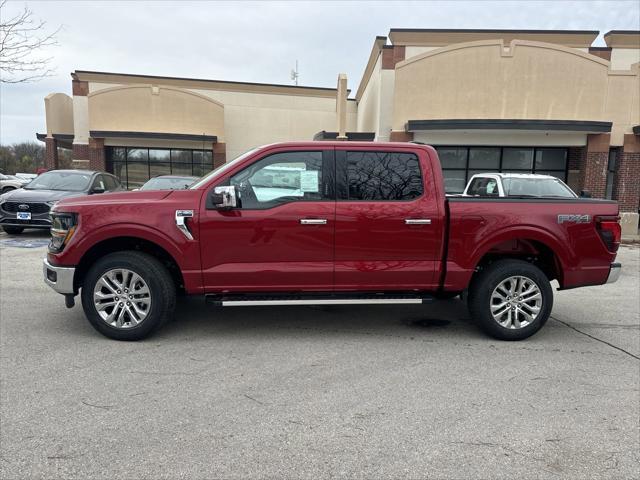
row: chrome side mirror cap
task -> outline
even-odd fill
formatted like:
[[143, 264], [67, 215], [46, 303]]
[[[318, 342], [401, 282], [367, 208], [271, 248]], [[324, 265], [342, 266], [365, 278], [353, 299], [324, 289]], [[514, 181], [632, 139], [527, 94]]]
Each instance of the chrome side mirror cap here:
[[210, 202], [211, 208], [220, 209], [224, 209], [235, 208], [237, 205], [237, 196], [235, 186], [218, 186], [220, 187], [215, 187], [209, 198]]

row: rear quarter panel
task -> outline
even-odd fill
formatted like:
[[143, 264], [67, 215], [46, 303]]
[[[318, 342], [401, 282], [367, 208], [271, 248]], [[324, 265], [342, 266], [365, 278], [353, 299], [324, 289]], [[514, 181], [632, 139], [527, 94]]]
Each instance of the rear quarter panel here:
[[[606, 281], [611, 263], [616, 255], [607, 250], [596, 229], [594, 219], [597, 215], [610, 216], [618, 215], [617, 202], [579, 199], [574, 200], [484, 199], [449, 198], [448, 202], [450, 226], [444, 290], [460, 290], [466, 288], [475, 269], [482, 257], [498, 244], [517, 239], [527, 239], [542, 243], [551, 249], [555, 254], [562, 272], [559, 281], [562, 288], [601, 284]], [[589, 223], [559, 222], [558, 216], [566, 214], [590, 215]]]

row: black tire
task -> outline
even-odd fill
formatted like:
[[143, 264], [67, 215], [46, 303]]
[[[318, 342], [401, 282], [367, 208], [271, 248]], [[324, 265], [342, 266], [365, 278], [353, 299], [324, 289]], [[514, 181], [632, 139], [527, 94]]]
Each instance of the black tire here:
[[[468, 306], [472, 317], [485, 332], [495, 338], [502, 340], [516, 341], [526, 339], [542, 328], [549, 318], [553, 305], [553, 292], [549, 281], [545, 274], [536, 266], [524, 261], [511, 259], [504, 259], [491, 264], [473, 278], [468, 293]], [[520, 328], [507, 328], [499, 323], [493, 316], [491, 312], [492, 293], [505, 280], [512, 276], [525, 277], [536, 284], [539, 289], [542, 303], [535, 319], [525, 326]]]
[[[99, 332], [111, 339], [133, 341], [140, 340], [150, 335], [163, 325], [166, 321], [172, 318], [176, 300], [176, 287], [167, 269], [153, 256], [138, 251], [122, 251], [107, 255], [97, 260], [84, 277], [81, 294], [82, 303], [85, 314], [92, 326]], [[103, 320], [98, 313], [93, 298], [95, 286], [102, 276], [111, 269], [125, 268], [139, 275], [149, 288], [151, 303], [146, 317], [136, 326], [128, 328], [118, 328], [110, 325]]]
[[14, 235], [20, 234], [23, 232], [24, 228], [25, 227], [8, 226], [3, 226], [2, 228], [7, 234]]

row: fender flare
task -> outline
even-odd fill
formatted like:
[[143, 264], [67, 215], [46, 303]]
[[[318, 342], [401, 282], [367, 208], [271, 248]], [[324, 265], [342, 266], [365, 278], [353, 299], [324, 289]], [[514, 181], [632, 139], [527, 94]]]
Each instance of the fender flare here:
[[157, 245], [162, 248], [171, 256], [178, 266], [183, 268], [184, 264], [181, 250], [175, 242], [161, 231], [145, 225], [134, 223], [120, 223], [101, 226], [85, 235], [82, 238], [78, 243], [74, 245], [74, 249], [80, 252], [79, 257], [83, 259], [87, 252], [96, 245], [104, 241], [119, 237], [138, 238], [148, 241]]
[[540, 227], [524, 225], [514, 225], [498, 231], [488, 237], [479, 244], [470, 257], [470, 263], [473, 269], [475, 269], [483, 257], [495, 246], [506, 241], [515, 240], [532, 240], [541, 243], [550, 249], [558, 260], [559, 266], [563, 271], [567, 269], [569, 265], [573, 263], [571, 256], [567, 256], [567, 247], [562, 245], [559, 240], [550, 232]]

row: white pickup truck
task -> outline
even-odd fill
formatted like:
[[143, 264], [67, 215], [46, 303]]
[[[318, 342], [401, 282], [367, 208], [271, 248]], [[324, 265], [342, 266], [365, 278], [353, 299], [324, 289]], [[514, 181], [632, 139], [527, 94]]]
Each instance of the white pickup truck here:
[[[471, 176], [462, 196], [479, 197], [546, 197], [579, 198], [563, 181], [551, 175], [507, 173], [484, 173]], [[582, 196], [589, 196], [586, 192]]]

